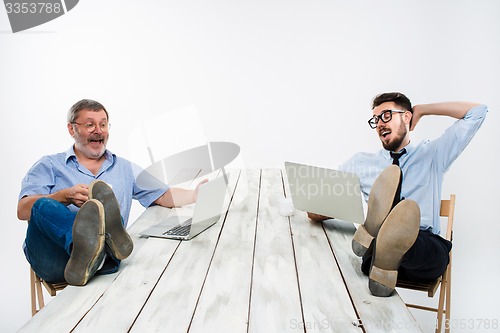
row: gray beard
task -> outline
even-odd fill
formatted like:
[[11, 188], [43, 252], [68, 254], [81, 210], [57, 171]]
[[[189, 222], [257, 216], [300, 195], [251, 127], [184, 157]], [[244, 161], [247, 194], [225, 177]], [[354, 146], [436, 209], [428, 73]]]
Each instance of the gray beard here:
[[104, 147], [102, 151], [97, 153], [90, 152], [90, 151], [85, 149], [83, 146], [78, 143], [75, 143], [75, 147], [77, 148], [79, 152], [88, 158], [94, 159], [98, 159], [102, 157], [104, 154], [106, 150], [106, 147]]

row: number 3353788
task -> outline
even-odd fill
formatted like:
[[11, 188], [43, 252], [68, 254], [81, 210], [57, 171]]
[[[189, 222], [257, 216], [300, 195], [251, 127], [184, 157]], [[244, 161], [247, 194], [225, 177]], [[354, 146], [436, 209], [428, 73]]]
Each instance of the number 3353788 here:
[[62, 9], [60, 3], [43, 3], [45, 2], [31, 3], [33, 2], [27, 3], [14, 2], [12, 3], [4, 3], [8, 14], [14, 13], [15, 14], [30, 14], [43, 13], [50, 14], [54, 13], [57, 14], [61, 13]]

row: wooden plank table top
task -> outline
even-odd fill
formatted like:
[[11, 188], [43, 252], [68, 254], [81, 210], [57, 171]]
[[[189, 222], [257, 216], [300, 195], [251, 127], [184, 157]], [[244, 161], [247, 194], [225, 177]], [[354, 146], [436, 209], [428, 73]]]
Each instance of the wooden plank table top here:
[[124, 261], [116, 274], [93, 277], [85, 287], [68, 286], [19, 330], [21, 332], [238, 332], [421, 332], [420, 327], [397, 294], [387, 298], [373, 297], [368, 290], [368, 279], [360, 271], [360, 259], [351, 252], [350, 245], [355, 229], [351, 223], [332, 220], [317, 224], [308, 219], [305, 212], [297, 211], [292, 217], [280, 216], [278, 207], [280, 199], [287, 196], [288, 187], [283, 171], [279, 169], [250, 169], [229, 172], [229, 189], [225, 204], [226, 211], [217, 223], [190, 241], [181, 241], [143, 237], [138, 233], [176, 211], [156, 206], [147, 209], [128, 230], [134, 240], [134, 252]]

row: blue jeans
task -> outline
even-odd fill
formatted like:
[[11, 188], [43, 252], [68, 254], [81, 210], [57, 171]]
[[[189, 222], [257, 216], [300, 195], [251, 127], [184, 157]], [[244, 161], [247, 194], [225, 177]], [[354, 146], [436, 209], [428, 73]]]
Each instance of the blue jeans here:
[[[47, 198], [40, 198], [34, 204], [32, 208], [25, 241], [26, 246], [24, 250], [27, 259], [36, 274], [48, 282], [65, 282], [64, 271], [71, 254], [73, 240], [72, 235], [73, 224], [77, 213], [69, 210], [66, 206], [55, 200]], [[103, 267], [97, 274], [108, 274], [116, 272], [118, 269], [120, 261], [110, 256], [107, 250], [106, 262]]]

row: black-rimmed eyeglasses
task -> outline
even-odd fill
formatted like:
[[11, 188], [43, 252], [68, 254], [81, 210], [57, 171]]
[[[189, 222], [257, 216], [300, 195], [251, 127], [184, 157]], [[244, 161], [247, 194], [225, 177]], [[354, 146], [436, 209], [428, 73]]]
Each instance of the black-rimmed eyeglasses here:
[[368, 123], [372, 129], [376, 129], [378, 121], [380, 120], [384, 123], [385, 123], [389, 122], [392, 118], [392, 113], [404, 113], [407, 111], [401, 110], [383, 110], [379, 115], [375, 115], [371, 118], [368, 121]]

